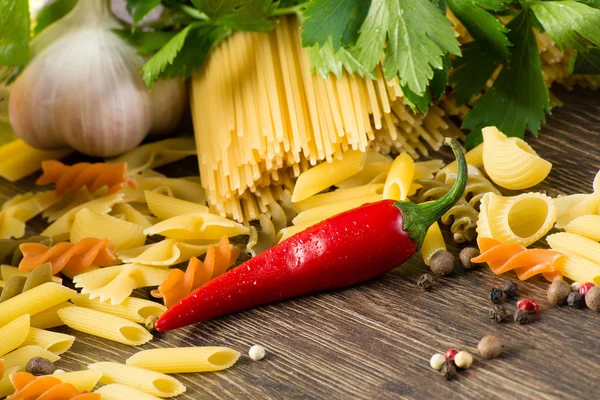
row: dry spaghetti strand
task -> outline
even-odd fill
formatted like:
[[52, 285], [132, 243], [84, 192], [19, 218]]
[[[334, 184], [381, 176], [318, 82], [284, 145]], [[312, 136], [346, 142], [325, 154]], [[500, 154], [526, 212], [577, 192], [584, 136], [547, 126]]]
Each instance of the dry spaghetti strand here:
[[159, 298], [163, 298], [165, 306], [170, 307], [185, 297], [194, 290], [209, 281], [224, 273], [230, 266], [234, 264], [239, 255], [239, 251], [231, 247], [228, 238], [225, 236], [221, 239], [218, 247], [211, 245], [208, 248], [204, 262], [195, 257], [191, 258], [185, 272], [178, 269], [173, 269], [164, 281], [159, 285], [158, 289], [151, 292], [152, 296]]
[[66, 276], [74, 276], [83, 272], [92, 265], [99, 266], [109, 266], [116, 258], [114, 254], [115, 248], [109, 243], [110, 239], [85, 238], [73, 244], [68, 242], [61, 242], [51, 247], [38, 243], [24, 243], [20, 245], [20, 249], [23, 254], [23, 258], [19, 264], [19, 271], [30, 271], [40, 265], [49, 261], [52, 265], [52, 274], [55, 275], [62, 271]]
[[515, 244], [507, 244], [491, 238], [487, 238], [479, 237], [478, 242], [481, 253], [481, 255], [471, 260], [476, 263], [487, 263], [495, 274], [501, 274], [514, 269], [519, 279], [524, 280], [541, 273], [547, 280], [552, 281], [557, 278], [562, 279], [562, 266], [566, 258], [563, 254], [552, 250], [542, 249], [526, 249], [525, 247]]
[[43, 175], [35, 182], [39, 185], [44, 185], [54, 183], [56, 184], [56, 193], [60, 195], [69, 189], [74, 193], [85, 187], [92, 193], [107, 185], [109, 193], [115, 193], [126, 185], [133, 187], [137, 186], [135, 181], [127, 176], [127, 163], [122, 163], [113, 165], [104, 163], [79, 163], [69, 166], [55, 160], [42, 161]]
[[72, 384], [62, 383], [58, 378], [51, 376], [44, 376], [38, 377], [26, 372], [19, 372], [11, 375], [10, 379], [16, 391], [5, 399], [9, 400], [25, 399], [32, 400], [100, 400], [102, 395], [95, 393], [80, 393]]

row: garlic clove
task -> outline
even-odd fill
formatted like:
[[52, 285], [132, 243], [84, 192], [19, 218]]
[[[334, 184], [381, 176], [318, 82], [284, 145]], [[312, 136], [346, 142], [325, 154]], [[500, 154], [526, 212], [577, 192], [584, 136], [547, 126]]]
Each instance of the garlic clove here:
[[150, 136], [159, 136], [173, 131], [179, 123], [187, 106], [187, 92], [185, 84], [181, 79], [172, 79], [168, 80], [162, 80], [156, 81], [150, 94], [151, 98], [151, 114], [152, 122], [150, 130]]

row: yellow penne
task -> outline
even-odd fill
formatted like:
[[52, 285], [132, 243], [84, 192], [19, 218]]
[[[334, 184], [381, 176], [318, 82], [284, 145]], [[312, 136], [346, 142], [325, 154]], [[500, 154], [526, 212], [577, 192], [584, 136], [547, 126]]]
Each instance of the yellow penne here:
[[514, 190], [520, 190], [529, 188], [543, 181], [549, 173], [552, 167], [551, 163], [539, 157], [536, 153], [526, 142], [519, 138], [513, 137], [507, 137], [503, 134], [495, 127], [487, 127], [482, 130], [484, 142], [483, 145], [483, 162], [485, 170], [488, 175], [494, 183], [504, 188]]
[[[4, 281], [8, 281], [11, 277], [16, 276], [20, 276], [27, 277], [32, 271], [19, 271], [18, 267], [14, 267], [9, 265], [0, 265], [0, 275]], [[52, 276], [52, 281], [59, 284], [62, 284], [62, 278], [56, 276]]]
[[165, 348], [146, 350], [136, 353], [128, 359], [125, 364], [145, 369], [163, 373], [184, 373], [217, 371], [226, 369], [230, 367], [239, 359], [240, 353], [232, 349], [224, 347], [210, 347], [195, 347]]
[[[137, 209], [131, 205], [126, 203], [117, 203], [113, 208], [111, 215], [120, 215], [124, 220], [134, 224], [138, 225], [144, 229], [151, 227], [154, 219], [143, 214]], [[133, 203], [139, 205], [142, 203]]]
[[68, 211], [60, 217], [41, 233], [41, 235], [51, 237], [58, 241], [68, 240], [70, 231], [76, 215], [81, 210], [86, 208], [92, 212], [96, 213], [105, 214], [111, 211], [112, 207], [116, 204], [123, 201], [124, 195], [123, 193], [115, 193], [95, 199], [80, 205]]
[[344, 189], [340, 189], [333, 191], [312, 196], [298, 203], [294, 204], [297, 212], [302, 212], [312, 208], [338, 203], [354, 199], [368, 197], [375, 195], [383, 195], [384, 184], [379, 183], [377, 184], [370, 184]]
[[117, 253], [117, 257], [125, 263], [150, 265], [161, 267], [165, 267], [177, 264], [188, 260], [193, 257], [197, 257], [206, 253], [209, 244], [216, 241], [203, 242], [205, 241], [183, 241], [172, 239], [166, 239], [159, 242], [133, 249], [124, 250]]
[[0, 207], [0, 238], [19, 238], [25, 235], [25, 226], [26, 222], [54, 204], [58, 203], [62, 199], [53, 191], [45, 191], [47, 192], [30, 193], [18, 195], [7, 201]]
[[296, 234], [305, 230], [311, 226], [313, 226], [310, 224], [304, 224], [300, 225], [294, 225], [283, 229], [278, 232], [275, 237], [275, 241], [278, 243]]
[[0, 359], [4, 355], [14, 350], [22, 345], [28, 334], [30, 327], [30, 316], [27, 313], [13, 320], [4, 326], [0, 328]]
[[64, 383], [72, 384], [78, 391], [85, 391], [89, 392], [94, 388], [99, 381], [102, 375], [100, 371], [91, 370], [86, 370], [68, 372], [54, 373], [52, 376], [58, 379]]
[[539, 193], [526, 193], [511, 197], [503, 197], [490, 192], [485, 194], [481, 200], [479, 218], [477, 224], [477, 232], [480, 236], [493, 238], [504, 243], [513, 243], [527, 247], [542, 237], [549, 231], [556, 220], [556, 210], [552, 200], [546, 195]]
[[[592, 214], [600, 214], [600, 191], [595, 191], [594, 193], [588, 194], [577, 194], [566, 196], [557, 197], [554, 201], [555, 206], [557, 209], [557, 217], [556, 228], [563, 228], [573, 220], [581, 216]], [[596, 175], [600, 177], [600, 172]]]
[[159, 400], [160, 398], [143, 392], [128, 386], [120, 384], [111, 384], [100, 387], [95, 393], [101, 394], [103, 400], [125, 400], [123, 399], [132, 400]]
[[562, 232], [551, 235], [546, 238], [549, 245], [560, 251], [567, 251], [598, 263], [600, 259], [600, 243], [576, 234], [566, 232]]
[[202, 204], [195, 203], [147, 190], [144, 193], [146, 202], [151, 212], [160, 220], [165, 220], [180, 215], [196, 213], [208, 213], [209, 211], [208, 207]]
[[100, 382], [106, 384], [121, 384], [132, 387], [143, 392], [160, 397], [173, 397], [185, 392], [186, 388], [176, 379], [167, 375], [149, 370], [126, 365], [112, 362], [101, 362], [87, 366], [93, 370], [97, 370], [102, 372], [102, 376]]
[[132, 264], [126, 264], [117, 266], [103, 268], [77, 275], [73, 279], [76, 288], [81, 288], [81, 294], [88, 295], [91, 300], [98, 299], [102, 302], [109, 301], [114, 305], [120, 304], [128, 298], [134, 289], [144, 287], [153, 286], [157, 286], [164, 281], [170, 272], [168, 269], [164, 269]]
[[64, 325], [64, 324], [58, 315], [58, 310], [67, 307], [71, 307], [72, 303], [64, 302], [59, 304], [32, 316], [30, 322], [31, 326], [39, 329], [48, 329]]
[[1, 303], [0, 304], [0, 326], [4, 326], [9, 322], [25, 314], [33, 315], [48, 309], [58, 304], [65, 302], [75, 295], [75, 291], [53, 282], [48, 282], [20, 294]]
[[94, 213], [88, 209], [83, 209], [76, 214], [70, 233], [70, 241], [74, 243], [86, 238], [90, 237], [102, 239], [109, 238], [112, 244], [118, 250], [133, 248], [145, 245], [146, 236], [142, 227], [133, 223], [115, 218], [105, 214]]
[[436, 222], [430, 226], [427, 232], [420, 251], [424, 262], [427, 266], [431, 266], [430, 262], [433, 255], [442, 250], [446, 250], [446, 246], [438, 223]]
[[559, 247], [551, 247], [555, 250], [559, 251], [567, 256], [562, 268], [562, 272], [564, 276], [574, 281], [582, 283], [591, 282], [595, 283], [596, 285], [600, 285], [600, 264], [589, 259], [581, 256], [569, 250], [566, 250]]
[[88, 295], [80, 294], [73, 297], [71, 300], [75, 305], [103, 312], [121, 317], [131, 321], [141, 323], [145, 322], [148, 317], [153, 316], [159, 317], [168, 309], [162, 305], [156, 302], [132, 297], [128, 297], [124, 301], [117, 305], [113, 305], [109, 303], [100, 301], [99, 299], [91, 300]]
[[400, 200], [404, 201], [408, 197], [415, 173], [415, 164], [413, 159], [407, 154], [403, 153], [396, 158], [392, 164], [385, 183], [383, 195], [384, 199]]
[[76, 330], [106, 339], [133, 346], [139, 346], [151, 340], [152, 336], [146, 329], [139, 325], [125, 319], [112, 315], [98, 311], [86, 308], [74, 306], [61, 309], [58, 314], [65, 324], [71, 328]]
[[595, 241], [600, 241], [600, 215], [585, 215], [575, 219], [568, 224], [564, 227], [565, 231], [571, 233], [579, 235]]
[[354, 175], [362, 170], [365, 162], [366, 153], [355, 150], [344, 153], [343, 158], [323, 163], [311, 168], [300, 174], [295, 185], [292, 197], [292, 202], [299, 202], [328, 188]]
[[76, 337], [69, 335], [36, 328], [30, 328], [29, 332], [23, 344], [28, 345], [38, 346], [55, 354], [59, 355], [65, 353], [72, 345]]
[[145, 235], [161, 235], [170, 238], [184, 240], [218, 240], [224, 236], [232, 237], [239, 235], [248, 235], [249, 229], [245, 226], [221, 216], [208, 213], [193, 213], [191, 214], [179, 215], [160, 222], [144, 230]]
[[308, 226], [313, 225], [319, 222], [348, 210], [358, 207], [364, 204], [375, 202], [382, 200], [382, 195], [377, 194], [366, 197], [349, 200], [338, 203], [326, 205], [309, 209], [298, 214], [293, 220], [294, 225], [303, 225]]
[[34, 149], [19, 138], [0, 147], [0, 177], [12, 182], [19, 180], [32, 173], [40, 170], [42, 161], [49, 160], [55, 160], [64, 157], [73, 151], [69, 149], [57, 150], [50, 151]]

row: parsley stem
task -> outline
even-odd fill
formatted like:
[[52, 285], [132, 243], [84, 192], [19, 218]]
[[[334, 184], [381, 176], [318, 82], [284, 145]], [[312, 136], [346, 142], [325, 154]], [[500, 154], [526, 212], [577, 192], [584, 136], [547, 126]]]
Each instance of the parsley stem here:
[[271, 15], [274, 16], [279, 16], [293, 14], [298, 14], [304, 9], [305, 5], [306, 4], [300, 4], [298, 5], [285, 8], [279, 8], [273, 11]]
[[187, 14], [193, 18], [207, 21], [211, 19], [208, 16], [197, 9], [193, 7], [173, 1], [167, 0], [162, 1], [168, 6], [172, 8], [178, 9], [178, 10]]

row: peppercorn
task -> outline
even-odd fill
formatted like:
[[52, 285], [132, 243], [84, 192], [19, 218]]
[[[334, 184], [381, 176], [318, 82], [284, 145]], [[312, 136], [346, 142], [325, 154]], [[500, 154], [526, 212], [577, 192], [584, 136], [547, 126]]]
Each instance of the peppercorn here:
[[585, 301], [587, 306], [591, 309], [595, 311], [600, 311], [600, 288], [597, 286], [595, 286], [590, 289], [589, 290], [585, 296]]
[[422, 274], [417, 281], [417, 285], [424, 291], [430, 291], [433, 285], [433, 277], [429, 274]]
[[502, 343], [496, 336], [489, 335], [482, 338], [478, 344], [477, 349], [481, 356], [488, 359], [492, 359], [498, 357], [502, 353], [503, 347]]
[[568, 296], [567, 300], [567, 304], [572, 307], [575, 308], [579, 309], [584, 308], [586, 307], [586, 303], [585, 296], [578, 292], [571, 292]]
[[571, 285], [571, 291], [575, 292], [579, 292], [580, 286], [581, 288], [581, 283], [579, 282], [573, 282]]
[[453, 361], [451, 360], [447, 360], [443, 365], [441, 369], [441, 373], [447, 381], [448, 380], [453, 380], [457, 378], [457, 370], [455, 365]]
[[442, 250], [434, 254], [431, 259], [430, 268], [433, 273], [440, 276], [444, 276], [449, 275], [454, 271], [456, 264], [456, 257], [449, 252]]
[[465, 269], [473, 269], [481, 266], [483, 263], [475, 263], [471, 261], [473, 257], [474, 258], [480, 255], [480, 251], [476, 248], [472, 247], [466, 247], [460, 251], [459, 255], [459, 259], [461, 263]]
[[446, 358], [443, 354], [439, 353], [435, 353], [431, 358], [430, 361], [430, 365], [433, 369], [438, 370], [440, 370], [445, 362], [446, 362]]
[[459, 368], [463, 369], [467, 369], [471, 366], [473, 362], [473, 358], [471, 354], [469, 352], [465, 351], [461, 351], [456, 354], [456, 355], [454, 359], [455, 365]]
[[560, 279], [556, 279], [549, 285], [547, 293], [548, 300], [553, 304], [561, 305], [566, 303], [568, 297], [571, 290], [570, 285], [566, 282]]
[[517, 297], [518, 285], [515, 283], [511, 281], [506, 281], [503, 286], [502, 290], [506, 296], [510, 298], [514, 298]]
[[490, 318], [499, 323], [504, 321], [509, 317], [509, 313], [503, 306], [499, 305], [493, 305], [489, 310], [489, 314]]
[[48, 375], [53, 374], [56, 368], [53, 363], [49, 360], [45, 358], [41, 357], [35, 357], [30, 359], [26, 366], [26, 372], [36, 376]]
[[525, 310], [526, 311], [531, 313], [534, 312], [538, 312], [539, 310], [539, 305], [534, 300], [528, 299], [522, 299], [518, 301], [516, 305], [517, 309]]
[[595, 284], [590, 282], [589, 282], [582, 284], [579, 289], [579, 293], [585, 296], [589, 290], [593, 287], [595, 287]]
[[261, 360], [265, 357], [266, 351], [264, 347], [260, 345], [253, 345], [249, 350], [249, 356], [253, 361], [257, 361]]
[[501, 303], [505, 298], [505, 296], [502, 290], [498, 288], [492, 288], [488, 293], [488, 298], [493, 302], [491, 303], [497, 304]]
[[531, 313], [523, 309], [518, 309], [514, 315], [514, 321], [520, 324], [526, 324], [532, 321], [532, 317]]
[[156, 332], [155, 324], [158, 319], [158, 317], [151, 315], [146, 319], [145, 324], [146, 329], [150, 332]]
[[458, 352], [456, 349], [452, 348], [449, 348], [445, 353], [445, 358], [448, 360], [453, 360], [455, 356]]

